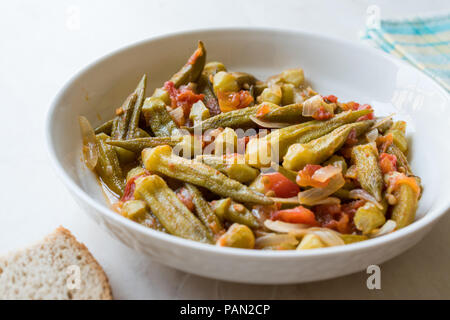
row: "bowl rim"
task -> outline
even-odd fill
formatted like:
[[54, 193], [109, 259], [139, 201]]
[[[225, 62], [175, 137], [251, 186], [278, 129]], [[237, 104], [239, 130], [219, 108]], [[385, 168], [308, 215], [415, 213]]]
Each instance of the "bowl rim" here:
[[244, 257], [250, 257], [263, 260], [274, 258], [297, 259], [305, 257], [331, 256], [351, 252], [356, 253], [388, 244], [419, 231], [430, 226], [445, 214], [450, 208], [450, 199], [446, 202], [444, 201], [429, 211], [423, 217], [406, 227], [389, 234], [368, 240], [347, 245], [308, 250], [283, 250], [277, 251], [253, 250], [215, 246], [181, 238], [145, 227], [126, 218], [116, 213], [106, 205], [99, 202], [93, 198], [73, 181], [59, 162], [55, 150], [51, 133], [52, 129], [53, 119], [61, 99], [67, 91], [75, 82], [92, 68], [113, 56], [139, 47], [158, 40], [196, 34], [234, 32], [242, 32], [259, 33], [264, 32], [275, 33], [281, 36], [288, 34], [295, 35], [300, 35], [319, 38], [339, 44], [352, 47], [358, 50], [367, 51], [386, 59], [402, 68], [408, 68], [418, 73], [432, 81], [434, 88], [444, 96], [449, 104], [450, 96], [436, 81], [403, 61], [396, 59], [383, 51], [360, 43], [336, 37], [307, 30], [265, 27], [219, 27], [215, 28], [199, 28], [162, 34], [150, 37], [140, 41], [129, 44], [108, 53], [95, 60], [82, 68], [67, 80], [53, 99], [47, 112], [45, 125], [46, 147], [51, 164], [59, 177], [69, 190], [82, 200], [102, 214], [107, 219], [111, 219], [118, 224], [123, 224], [132, 231], [152, 237], [170, 244], [206, 252], [211, 254]]

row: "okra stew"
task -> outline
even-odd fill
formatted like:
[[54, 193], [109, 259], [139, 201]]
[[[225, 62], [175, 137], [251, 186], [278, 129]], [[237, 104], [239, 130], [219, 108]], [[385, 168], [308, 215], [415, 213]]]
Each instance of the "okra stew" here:
[[352, 101], [343, 102], [333, 95], [322, 96], [306, 84], [302, 68], [288, 69], [263, 81], [248, 73], [228, 70], [221, 62], [207, 62], [204, 44], [200, 42], [184, 66], [150, 96], [146, 96], [146, 74], [142, 78], [136, 88], [114, 112], [112, 119], [93, 129], [85, 117], [79, 117], [82, 135], [85, 165], [97, 174], [103, 186], [116, 196], [113, 208], [117, 213], [146, 227], [187, 239], [220, 246], [251, 249], [282, 250], [302, 250], [349, 244], [380, 236], [402, 228], [413, 222], [421, 190], [419, 177], [413, 175], [407, 159], [408, 145], [405, 135], [406, 122], [392, 120], [393, 115], [376, 118], [372, 106]]

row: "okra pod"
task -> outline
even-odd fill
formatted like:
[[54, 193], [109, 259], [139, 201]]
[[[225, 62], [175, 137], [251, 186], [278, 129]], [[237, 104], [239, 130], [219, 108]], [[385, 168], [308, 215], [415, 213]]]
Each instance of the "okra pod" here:
[[139, 138], [148, 137], [150, 136], [149, 133], [147, 133], [144, 129], [138, 128], [136, 131], [135, 138]]
[[397, 160], [397, 167], [402, 168], [406, 175], [410, 176], [412, 175], [412, 171], [406, 156], [405, 155], [395, 144], [391, 144], [391, 145], [387, 147], [386, 151], [387, 153], [395, 156]]
[[242, 183], [248, 183], [254, 180], [258, 176], [259, 172], [257, 169], [251, 167], [245, 163], [245, 159], [238, 158], [238, 156], [232, 157], [221, 157], [210, 155], [200, 155], [196, 157], [195, 161], [203, 163], [223, 173], [230, 178], [238, 181]]
[[384, 185], [382, 172], [379, 166], [378, 156], [378, 152], [376, 148], [373, 144], [369, 143], [364, 145], [358, 145], [352, 148], [352, 158], [356, 166], [357, 172], [357, 181], [361, 184], [362, 188], [372, 195], [379, 203], [382, 199], [382, 190]]
[[261, 138], [255, 139], [251, 139], [248, 143], [246, 149], [246, 160], [248, 164], [258, 167], [268, 166], [272, 162], [279, 162], [286, 154], [290, 146], [296, 143], [307, 143], [314, 139], [324, 136], [342, 125], [354, 122], [360, 117], [366, 115], [372, 111], [369, 110], [360, 110], [356, 111], [351, 111], [343, 112], [326, 121], [321, 121], [315, 120], [279, 129]]
[[114, 119], [110, 119], [112, 120], [107, 121], [99, 126], [95, 128], [94, 132], [97, 134], [103, 133], [107, 135], [111, 135], [112, 127], [113, 127]]
[[237, 223], [233, 223], [227, 231], [227, 232], [220, 237], [217, 242], [217, 245], [222, 246], [238, 248], [249, 249], [253, 249], [255, 244], [255, 238], [253, 233], [247, 226]]
[[323, 166], [332, 165], [341, 169], [342, 174], [345, 175], [345, 174], [347, 170], [347, 164], [345, 159], [344, 158], [344, 157], [336, 155], [333, 155], [332, 157], [325, 162], [324, 161]]
[[166, 108], [165, 104], [162, 100], [158, 98], [150, 97], [145, 100], [142, 110], [148, 126], [150, 127], [154, 135], [158, 137], [168, 137], [178, 134], [178, 128]]
[[406, 137], [406, 122], [404, 121], [395, 121], [388, 131], [387, 129], [386, 135], [387, 134], [392, 134], [393, 139], [393, 143], [406, 155], [408, 150], [408, 143]]
[[185, 186], [187, 190], [191, 193], [192, 197], [192, 201], [194, 205], [196, 214], [204, 225], [205, 225], [212, 238], [219, 235], [223, 233], [224, 229], [219, 219], [214, 212], [210, 205], [203, 197], [201, 193], [196, 186], [186, 182]]
[[166, 145], [153, 148], [144, 149], [142, 153], [142, 159], [146, 169], [152, 172], [158, 172], [167, 176], [205, 188], [223, 197], [230, 197], [238, 201], [246, 203], [267, 204], [272, 204], [272, 200], [251, 190], [246, 186], [235, 180], [229, 178], [217, 170], [207, 165], [180, 157], [173, 154], [170, 146]]
[[217, 73], [221, 71], [227, 71], [227, 70], [223, 63], [215, 61], [211, 62], [209, 62], [205, 64], [202, 74], [209, 77], [209, 76], [213, 76]]
[[138, 138], [126, 140], [107, 140], [106, 143], [110, 145], [122, 148], [136, 153], [140, 153], [143, 149], [163, 145], [175, 146], [177, 144], [182, 141], [182, 137], [171, 137], [165, 136], [167, 137], [150, 137]]
[[99, 176], [109, 189], [121, 197], [124, 187], [124, 181], [118, 157], [113, 147], [107, 144], [106, 141], [109, 137], [102, 133], [97, 135], [97, 139], [99, 155], [97, 164], [95, 169]]
[[171, 77], [170, 81], [174, 83], [174, 86], [178, 88], [179, 86], [184, 85], [190, 82], [196, 82], [201, 74], [203, 70], [206, 60], [206, 50], [203, 44], [200, 40], [198, 43], [198, 47], [188, 60], [186, 64], [175, 74]]
[[339, 234], [339, 235], [344, 242], [345, 244], [349, 244], [358, 242], [368, 240], [368, 237], [364, 235], [350, 234]]
[[328, 134], [304, 144], [294, 144], [290, 146], [283, 160], [283, 166], [288, 169], [296, 171], [300, 170], [308, 164], [320, 164], [333, 155], [345, 142], [348, 136], [353, 129], [359, 132], [364, 132], [372, 125], [372, 121], [368, 120], [344, 125], [334, 130]]
[[[118, 147], [119, 146], [114, 146], [114, 149], [121, 164], [127, 164], [136, 160], [136, 156], [134, 152], [131, 151], [124, 148]], [[108, 139], [104, 142], [108, 143]]]
[[258, 220], [252, 214], [245, 206], [239, 203], [234, 202], [229, 197], [224, 199], [216, 200], [212, 204], [215, 214], [223, 220], [225, 220], [245, 225], [253, 229], [256, 229], [260, 227]]
[[302, 115], [303, 105], [302, 103], [295, 104], [291, 104], [284, 106], [279, 106], [274, 104], [268, 103], [261, 104], [261, 108], [268, 108], [269, 112], [263, 112], [261, 116], [257, 114], [257, 118], [266, 121], [272, 122], [293, 123], [301, 123], [312, 120], [308, 118]]
[[164, 227], [169, 233], [183, 238], [206, 243], [211, 243], [206, 229], [203, 225], [186, 207], [178, 198], [174, 192], [170, 189], [162, 178], [156, 175], [143, 177], [136, 179], [136, 187], [134, 194], [136, 199], [145, 201]]
[[202, 74], [199, 79], [199, 92], [204, 95], [204, 102], [210, 113], [212, 117], [221, 113], [220, 107], [216, 96], [213, 89], [213, 86], [209, 79], [207, 75]]
[[393, 220], [397, 223], [397, 229], [402, 228], [410, 224], [414, 221], [416, 210], [417, 210], [418, 200], [417, 194], [411, 186], [407, 184], [400, 184], [396, 193], [395, 194], [397, 200], [397, 204], [393, 208], [391, 218]]
[[324, 244], [318, 235], [314, 234], [306, 234], [302, 239], [300, 243], [297, 248], [297, 250], [315, 249], [320, 248], [326, 247], [326, 244]]
[[247, 128], [256, 126], [252, 120], [251, 120], [250, 116], [255, 116], [259, 106], [254, 106], [235, 110], [229, 112], [221, 113], [217, 115], [207, 119], [196, 125], [194, 127], [188, 128], [191, 132], [196, 132], [200, 130], [204, 131], [221, 127], [238, 128]]
[[113, 125], [111, 136], [112, 139], [117, 140], [121, 140], [126, 138], [127, 131], [128, 127], [133, 111], [133, 107], [135, 104], [137, 99], [137, 95], [134, 91], [132, 94], [127, 97], [121, 108], [121, 114], [117, 116]]
[[240, 88], [249, 89], [250, 86], [255, 84], [257, 80], [253, 75], [243, 72], [231, 72], [232, 76], [233, 75], [237, 82]]
[[375, 229], [383, 225], [386, 221], [385, 214], [387, 206], [387, 202], [382, 203], [383, 209], [379, 208], [376, 204], [370, 202], [366, 202], [362, 207], [358, 208], [354, 216], [353, 220], [355, 225], [357, 229], [363, 232], [363, 234], [369, 234]]
[[131, 115], [128, 126], [126, 136], [127, 139], [135, 138], [138, 134], [139, 124], [141, 113], [142, 108], [145, 97], [146, 83], [147, 78], [145, 74], [144, 74], [135, 90], [135, 93], [137, 96]]

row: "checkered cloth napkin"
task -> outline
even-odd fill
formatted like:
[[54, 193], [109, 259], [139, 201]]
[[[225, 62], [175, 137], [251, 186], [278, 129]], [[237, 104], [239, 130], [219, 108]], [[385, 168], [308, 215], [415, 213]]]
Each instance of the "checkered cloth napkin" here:
[[378, 24], [366, 27], [366, 29], [362, 39], [377, 47], [406, 61], [418, 68], [434, 79], [448, 91], [450, 91], [450, 13], [447, 14], [429, 17], [416, 17], [408, 19], [394, 20], [380, 20]]

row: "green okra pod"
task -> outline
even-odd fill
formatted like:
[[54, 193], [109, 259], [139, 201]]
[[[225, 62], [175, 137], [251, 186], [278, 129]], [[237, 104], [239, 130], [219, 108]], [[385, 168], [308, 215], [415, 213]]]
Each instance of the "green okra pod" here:
[[146, 82], [147, 78], [145, 74], [144, 74], [135, 90], [135, 93], [137, 96], [130, 118], [127, 130], [126, 137], [128, 139], [135, 138], [138, 134], [140, 117], [143, 104], [145, 98]]
[[397, 223], [397, 229], [402, 228], [410, 224], [414, 221], [417, 208], [418, 204], [418, 197], [416, 193], [412, 187], [408, 184], [400, 184], [395, 194], [398, 203], [394, 205], [392, 212], [391, 219]]
[[158, 137], [168, 137], [178, 134], [178, 128], [166, 108], [165, 102], [158, 98], [150, 97], [145, 100], [142, 110], [148, 126], [150, 127], [154, 135]]
[[135, 138], [139, 138], [148, 137], [150, 136], [149, 133], [145, 131], [145, 130], [141, 128], [137, 128], [135, 136]]
[[261, 138], [251, 139], [248, 143], [246, 149], [246, 159], [247, 163], [253, 166], [260, 167], [268, 166], [273, 162], [280, 162], [286, 154], [290, 146], [297, 143], [307, 143], [315, 139], [323, 136], [343, 125], [354, 122], [359, 118], [371, 112], [371, 110], [360, 110], [356, 111], [351, 111], [343, 112], [326, 121], [321, 121], [315, 120], [295, 125], [290, 126], [273, 131], [269, 134]]
[[232, 76], [234, 77], [240, 88], [249, 89], [250, 86], [255, 84], [257, 80], [253, 75], [243, 72], [231, 72]]
[[235, 223], [230, 226], [226, 233], [221, 236], [217, 241], [217, 245], [222, 246], [238, 248], [247, 249], [253, 249], [255, 245], [255, 237], [252, 231], [245, 225]]
[[379, 166], [378, 156], [378, 152], [375, 146], [371, 143], [363, 145], [358, 145], [352, 148], [352, 159], [356, 166], [357, 172], [357, 181], [361, 184], [362, 188], [372, 195], [379, 203], [382, 199], [382, 190], [384, 185], [382, 172]]
[[255, 216], [243, 205], [235, 202], [230, 199], [232, 198], [224, 198], [226, 199], [215, 200], [212, 204], [215, 214], [223, 220], [228, 220], [228, 221], [245, 225], [253, 229], [257, 229], [261, 226]]
[[183, 238], [206, 243], [211, 243], [206, 229], [203, 225], [186, 207], [178, 198], [174, 192], [170, 189], [162, 178], [156, 175], [151, 175], [136, 179], [136, 187], [134, 194], [136, 199], [145, 201], [148, 205], [153, 213], [169, 233]]
[[283, 166], [288, 169], [296, 171], [300, 170], [308, 164], [319, 164], [329, 158], [338, 150], [342, 147], [351, 131], [355, 129], [358, 133], [366, 131], [372, 124], [372, 121], [368, 120], [344, 125], [334, 130], [328, 134], [304, 144], [295, 144], [291, 145], [283, 159]]
[[113, 127], [114, 119], [110, 119], [112, 120], [107, 121], [104, 123], [95, 128], [94, 133], [95, 131], [95, 134], [103, 133], [107, 135], [111, 135], [112, 127]]
[[366, 202], [362, 207], [358, 208], [354, 216], [353, 220], [355, 225], [357, 229], [363, 232], [363, 234], [369, 234], [375, 229], [382, 226], [386, 221], [385, 215], [387, 208], [387, 203], [384, 198], [381, 203], [377, 204], [370, 202]]
[[230, 197], [238, 201], [246, 203], [267, 204], [272, 204], [272, 200], [251, 190], [246, 186], [235, 180], [229, 178], [217, 170], [207, 165], [180, 157], [172, 154], [172, 148], [168, 145], [144, 149], [142, 153], [142, 159], [146, 169], [152, 172], [157, 172], [173, 178], [199, 186], [203, 187], [223, 197]]
[[358, 242], [368, 240], [368, 237], [364, 235], [350, 234], [339, 234], [339, 235], [344, 242], [345, 244], [349, 244]]
[[406, 175], [410, 176], [412, 175], [412, 171], [406, 156], [405, 155], [395, 144], [391, 144], [391, 145], [387, 147], [386, 151], [387, 153], [395, 156], [397, 160], [397, 166], [402, 169], [405, 173]]
[[118, 157], [114, 148], [106, 143], [109, 138], [106, 134], [101, 133], [96, 136], [97, 138], [98, 147], [99, 155], [97, 164], [95, 168], [96, 171], [102, 180], [109, 189], [121, 197], [124, 187], [124, 183], [123, 174], [120, 165]]
[[[119, 160], [120, 164], [127, 164], [136, 160], [136, 154], [133, 152], [129, 150], [116, 146], [114, 146], [114, 149], [116, 153]], [[108, 140], [104, 141], [108, 144]]]
[[117, 116], [113, 125], [111, 136], [112, 139], [117, 140], [125, 139], [127, 132], [130, 119], [133, 112], [133, 106], [135, 105], [138, 95], [134, 92], [127, 97], [121, 108], [121, 114]]
[[195, 161], [204, 163], [209, 166], [225, 174], [230, 178], [238, 181], [242, 183], [247, 183], [252, 181], [259, 175], [259, 171], [256, 169], [251, 167], [245, 163], [245, 159], [240, 158], [236, 154], [232, 156], [227, 156], [221, 157], [210, 155], [200, 155], [196, 157]]
[[124, 149], [129, 150], [136, 153], [139, 153], [146, 148], [154, 147], [162, 145], [168, 145], [173, 147], [177, 144], [182, 141], [182, 136], [176, 137], [166, 137], [150, 137], [138, 138], [126, 140], [107, 140], [106, 143], [110, 145], [120, 147]]
[[217, 115], [221, 113], [220, 107], [216, 96], [213, 89], [213, 86], [209, 79], [207, 75], [203, 74], [202, 74], [199, 79], [199, 92], [204, 95], [204, 102], [209, 111], [211, 116], [213, 116]]
[[406, 137], [406, 122], [404, 121], [395, 121], [388, 131], [387, 129], [386, 135], [387, 134], [392, 134], [393, 139], [393, 143], [406, 155], [408, 150], [408, 143]]
[[266, 102], [259, 107], [264, 108], [268, 108], [269, 112], [261, 112], [260, 116], [258, 112], [256, 116], [260, 119], [269, 122], [294, 123], [301, 123], [312, 120], [308, 117], [305, 117], [302, 115], [303, 105], [302, 103], [295, 104], [291, 104], [284, 106], [280, 106]]
[[204, 131], [221, 127], [240, 128], [245, 128], [256, 127], [256, 124], [251, 120], [250, 116], [255, 116], [259, 106], [254, 106], [235, 110], [229, 112], [221, 113], [215, 116], [209, 118], [194, 126], [195, 127], [187, 128], [192, 132], [196, 132], [200, 130]]
[[192, 196], [192, 201], [194, 205], [196, 214], [204, 225], [205, 225], [207, 229], [213, 238], [223, 233], [224, 229], [219, 219], [214, 212], [210, 205], [203, 197], [201, 193], [196, 186], [186, 182], [185, 186]]
[[202, 42], [200, 40], [198, 43], [198, 47], [195, 51], [191, 56], [185, 65], [175, 74], [171, 77], [170, 81], [174, 83], [174, 86], [178, 88], [179, 86], [184, 85], [190, 82], [197, 82], [197, 81], [203, 70], [206, 60], [206, 50]]
[[347, 168], [348, 167], [345, 159], [344, 158], [344, 157], [337, 155], [333, 155], [332, 157], [325, 162], [324, 161], [323, 166], [332, 165], [341, 169], [342, 174], [345, 175]]

